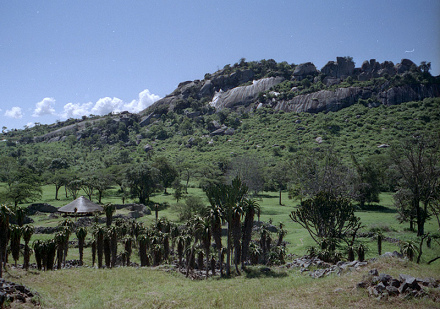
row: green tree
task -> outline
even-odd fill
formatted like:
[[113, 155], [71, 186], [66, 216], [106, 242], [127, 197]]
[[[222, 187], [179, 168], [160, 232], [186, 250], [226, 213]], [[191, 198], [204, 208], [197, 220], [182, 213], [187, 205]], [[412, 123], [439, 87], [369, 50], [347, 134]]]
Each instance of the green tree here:
[[274, 168], [271, 169], [271, 178], [273, 182], [274, 182], [279, 191], [279, 205], [282, 205], [282, 190], [285, 190], [291, 178], [292, 173], [291, 171], [292, 169], [290, 163], [285, 161], [281, 161], [276, 164]]
[[352, 160], [356, 171], [354, 191], [355, 199], [360, 203], [361, 209], [366, 204], [364, 203], [379, 202], [379, 197], [381, 185], [380, 181], [382, 177], [382, 169], [376, 165], [374, 159], [369, 158], [360, 163], [352, 154]]
[[439, 139], [432, 136], [415, 136], [401, 142], [398, 147], [393, 147], [391, 154], [396, 167], [400, 175], [400, 187], [408, 190], [411, 194], [411, 208], [416, 212], [417, 232], [418, 236], [424, 236], [424, 226], [426, 221], [429, 216], [429, 210], [428, 206], [435, 196], [436, 190], [440, 180], [440, 169], [439, 162], [440, 152]]
[[357, 229], [361, 225], [360, 218], [356, 217], [354, 213], [354, 208], [347, 198], [337, 197], [333, 194], [328, 192], [320, 192], [314, 197], [304, 201], [296, 210], [291, 212], [290, 216], [291, 220], [299, 224], [306, 229], [312, 238], [317, 244], [321, 244], [323, 239], [338, 240], [342, 240], [352, 230]]
[[[232, 241], [235, 240], [238, 244], [240, 240], [234, 232], [234, 240], [233, 237], [233, 229], [236, 233], [237, 224], [236, 220], [237, 218], [237, 214], [242, 214], [239, 210], [243, 203], [248, 191], [247, 186], [238, 178], [233, 179], [231, 185], [224, 184], [212, 185], [205, 190], [206, 194], [211, 205], [221, 208], [222, 218], [228, 223], [227, 238], [227, 248], [226, 253], [227, 257], [226, 266], [226, 275], [230, 276]], [[238, 263], [241, 262], [237, 259], [234, 259], [235, 267], [238, 271]], [[238, 248], [240, 248], [239, 244]]]
[[8, 201], [13, 202], [16, 208], [18, 204], [36, 200], [41, 198], [42, 190], [40, 184], [40, 178], [29, 168], [25, 166], [19, 167], [8, 175], [8, 186], [6, 191], [4, 194], [4, 198]]
[[153, 165], [158, 171], [158, 178], [164, 188], [164, 194], [167, 194], [167, 188], [171, 186], [171, 185], [178, 176], [178, 172], [177, 171], [171, 163], [164, 157], [157, 157]]
[[130, 190], [132, 196], [138, 198], [140, 204], [144, 204], [148, 201], [150, 196], [156, 188], [158, 183], [158, 177], [159, 171], [155, 168], [151, 166], [148, 162], [146, 162], [136, 165], [131, 165], [126, 169], [125, 174], [125, 181], [127, 185]]

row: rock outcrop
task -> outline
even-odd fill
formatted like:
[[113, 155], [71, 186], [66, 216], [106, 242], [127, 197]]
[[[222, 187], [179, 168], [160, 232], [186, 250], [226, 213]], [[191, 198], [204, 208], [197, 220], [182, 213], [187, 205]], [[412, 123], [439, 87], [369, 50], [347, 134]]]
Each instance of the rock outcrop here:
[[218, 92], [214, 95], [213, 99], [210, 104], [218, 110], [225, 108], [233, 108], [239, 106], [237, 105], [247, 106], [252, 103], [257, 99], [259, 93], [269, 90], [272, 87], [282, 82], [285, 79], [281, 77], [272, 77], [258, 80], [259, 81], [254, 81], [252, 85], [237, 87], [227, 91], [222, 91]]
[[372, 99], [372, 106], [377, 106], [381, 104], [389, 106], [399, 104], [405, 102], [422, 100], [429, 97], [440, 97], [440, 84], [422, 85], [424, 84], [417, 84], [415, 85], [408, 85], [391, 88], [387, 90], [381, 91], [368, 87], [357, 87], [339, 88], [334, 91], [327, 90], [323, 90], [309, 94], [299, 95], [290, 100], [285, 100], [277, 101], [272, 105], [274, 109], [289, 112], [306, 112], [315, 113], [325, 111], [336, 111], [354, 104], [360, 99], [367, 100]]
[[304, 78], [309, 75], [313, 76], [319, 73], [314, 64], [310, 62], [309, 62], [298, 65], [293, 72], [293, 76], [297, 79], [302, 80], [300, 79]]

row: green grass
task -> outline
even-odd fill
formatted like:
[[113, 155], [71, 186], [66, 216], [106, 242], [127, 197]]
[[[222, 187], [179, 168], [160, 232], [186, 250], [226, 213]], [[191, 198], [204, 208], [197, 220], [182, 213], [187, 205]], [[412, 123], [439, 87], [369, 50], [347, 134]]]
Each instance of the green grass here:
[[408, 262], [384, 258], [364, 268], [338, 276], [319, 279], [313, 279], [306, 274], [301, 274], [297, 269], [274, 269], [268, 273], [262, 273], [258, 267], [251, 268], [248, 272], [230, 279], [211, 278], [203, 281], [193, 281], [174, 271], [163, 271], [167, 268], [158, 269], [121, 267], [113, 269], [98, 269], [82, 268], [48, 272], [25, 272], [13, 269], [9, 273], [7, 279], [22, 283], [39, 293], [43, 308], [373, 308], [434, 308], [437, 304], [430, 299], [411, 300], [407, 301], [399, 297], [391, 298], [385, 301], [379, 301], [368, 297], [365, 289], [355, 289], [356, 283], [360, 282], [369, 269], [374, 268], [396, 277], [401, 273], [411, 274], [425, 277], [440, 276], [439, 268], [416, 265]]

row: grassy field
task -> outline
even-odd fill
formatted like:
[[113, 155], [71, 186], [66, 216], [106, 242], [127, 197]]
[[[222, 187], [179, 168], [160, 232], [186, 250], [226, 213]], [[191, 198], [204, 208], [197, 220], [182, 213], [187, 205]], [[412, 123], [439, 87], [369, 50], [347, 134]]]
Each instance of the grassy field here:
[[[338, 276], [321, 279], [313, 279], [305, 273], [301, 274], [298, 269], [290, 269], [274, 267], [270, 273], [262, 273], [259, 267], [251, 268], [248, 273], [228, 279], [211, 278], [203, 281], [193, 281], [174, 271], [172, 266], [163, 266], [159, 268], [143, 268], [121, 267], [110, 269], [97, 269], [88, 267], [47, 272], [32, 271], [26, 272], [12, 267], [8, 267], [7, 279], [24, 284], [39, 293], [43, 308], [312, 308], [363, 308], [372, 307], [397, 308], [434, 308], [440, 304], [428, 299], [405, 301], [400, 298], [391, 299], [380, 302], [368, 297], [366, 290], [354, 288], [371, 267], [398, 277], [399, 273], [406, 273], [418, 277], [431, 277], [440, 278], [440, 268], [437, 261], [430, 265], [425, 263], [440, 254], [439, 245], [434, 243], [431, 249], [423, 247], [422, 263], [418, 265], [412, 262], [392, 259], [380, 259], [364, 268]], [[261, 219], [266, 222], [271, 221], [274, 225], [283, 222], [288, 233], [286, 237], [288, 253], [292, 254], [291, 258], [304, 255], [309, 246], [315, 245], [306, 230], [290, 220], [289, 215], [297, 203], [287, 198], [287, 193], [283, 193], [283, 206], [278, 205], [278, 192], [266, 192], [257, 200], [262, 208]], [[399, 224], [395, 218], [396, 212], [392, 205], [392, 196], [388, 193], [383, 193], [379, 204], [371, 206], [368, 211], [359, 211], [355, 214], [360, 217], [365, 227], [361, 231], [381, 230], [385, 236], [402, 240], [416, 240], [415, 234], [407, 230], [408, 224]], [[152, 201], [159, 203], [168, 202], [170, 206], [160, 211], [158, 215], [177, 222], [178, 216], [172, 205], [176, 203], [171, 194], [167, 195], [160, 193], [151, 197]], [[61, 200], [55, 202], [53, 186], [44, 186], [42, 201], [59, 207], [68, 203], [72, 200], [59, 192]], [[44, 214], [33, 216], [35, 226], [56, 226], [63, 218], [52, 219]], [[365, 256], [369, 259], [377, 256], [377, 246], [375, 240], [368, 238], [359, 238], [369, 248]], [[382, 252], [400, 250], [398, 244], [384, 241]], [[426, 230], [432, 234], [438, 233], [438, 227], [434, 219], [426, 223]], [[206, 198], [202, 190], [193, 187], [189, 189], [189, 195], [201, 197], [207, 204]], [[111, 192], [104, 198], [103, 203], [120, 203], [119, 198], [111, 196]], [[67, 259], [78, 259], [78, 249], [70, 247]], [[137, 219], [149, 226], [154, 220], [154, 214]], [[91, 249], [86, 247], [84, 257], [86, 266], [91, 264]], [[54, 235], [34, 234], [31, 240], [52, 238]], [[135, 249], [131, 260], [139, 262]], [[116, 214], [128, 212], [125, 210], [117, 210]], [[73, 234], [71, 240], [77, 239]]]
[[[268, 273], [263, 273], [257, 266], [241, 276], [225, 279], [212, 278], [201, 281], [192, 281], [180, 274], [166, 269], [138, 268], [125, 267], [101, 270], [88, 268], [80, 268], [49, 272], [24, 272], [20, 270], [11, 270], [9, 279], [21, 282], [39, 292], [43, 308], [374, 308], [438, 308], [439, 303], [427, 298], [407, 300], [397, 297], [379, 301], [369, 297], [366, 290], [354, 287], [367, 273], [369, 269], [374, 268], [396, 277], [401, 273], [430, 277], [440, 275], [438, 267], [421, 266], [405, 261], [386, 258], [377, 261], [364, 268], [337, 276], [320, 279], [314, 279], [293, 269], [275, 269]], [[435, 297], [440, 298], [437, 291]]]

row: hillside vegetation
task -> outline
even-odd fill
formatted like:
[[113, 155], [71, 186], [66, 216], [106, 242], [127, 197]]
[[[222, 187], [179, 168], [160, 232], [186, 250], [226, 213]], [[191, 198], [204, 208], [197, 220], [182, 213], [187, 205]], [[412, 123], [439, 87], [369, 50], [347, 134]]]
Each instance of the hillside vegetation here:
[[[429, 62], [418, 66], [406, 59], [399, 64], [369, 60], [356, 69], [350, 57], [341, 57], [319, 70], [311, 63], [297, 65], [269, 60], [248, 63], [243, 59], [199, 80], [181, 83], [176, 90], [139, 114], [124, 113], [101, 116], [90, 115], [50, 125], [41, 124], [22, 130], [2, 130], [0, 146], [0, 227], [0, 261], [10, 253], [17, 267], [7, 274], [40, 291], [45, 307], [64, 307], [82, 303], [86, 307], [128, 307], [150, 305], [162, 307], [290, 307], [294, 301], [304, 306], [369, 307], [374, 298], [365, 299], [365, 290], [352, 290], [365, 272], [360, 268], [345, 272], [341, 278], [327, 278], [318, 283], [300, 273], [317, 270], [315, 266], [299, 271], [291, 264], [302, 255], [332, 264], [375, 258], [389, 250], [406, 259], [380, 258], [371, 266], [395, 276], [407, 270], [417, 277], [440, 276], [435, 266], [440, 255], [440, 81], [429, 74]], [[28, 205], [35, 202], [61, 207], [81, 195], [105, 206], [104, 214], [71, 220], [42, 211], [47, 205]], [[438, 288], [422, 299], [393, 298], [387, 305], [396, 307], [431, 306], [438, 298]], [[205, 284], [191, 283], [183, 277], [210, 278]], [[158, 284], [145, 292], [141, 287], [147, 284], [146, 276]], [[98, 269], [75, 268], [78, 264], [110, 269], [105, 274]], [[58, 287], [72, 291], [71, 298], [55, 291]], [[169, 274], [137, 267], [152, 266]], [[125, 286], [131, 277], [136, 283], [135, 287]], [[25, 226], [26, 210], [41, 209], [28, 215]], [[88, 281], [73, 286], [75, 279]], [[194, 287], [204, 293], [189, 293]], [[55, 272], [34, 272], [54, 269], [62, 270]], [[226, 293], [212, 292], [221, 287]], [[178, 283], [175, 292], [169, 285]], [[302, 293], [290, 292], [293, 286]], [[135, 299], [126, 304], [122, 300]]]

